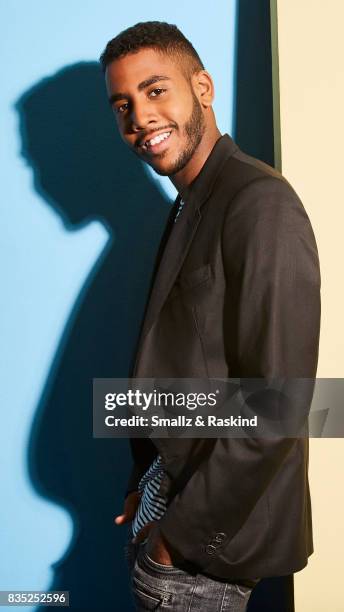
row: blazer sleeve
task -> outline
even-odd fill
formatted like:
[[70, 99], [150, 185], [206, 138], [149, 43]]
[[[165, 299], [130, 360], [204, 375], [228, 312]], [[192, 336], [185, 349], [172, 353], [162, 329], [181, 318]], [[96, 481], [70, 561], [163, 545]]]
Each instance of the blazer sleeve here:
[[[272, 176], [255, 180], [243, 189], [228, 206], [223, 226], [222, 248], [226, 285], [226, 295], [224, 313], [224, 340], [229, 377], [241, 378], [258, 377], [269, 379], [276, 377], [316, 377], [320, 323], [320, 275], [317, 248], [309, 219], [299, 199], [289, 184]], [[159, 523], [162, 534], [174, 551], [205, 570], [214, 559], [207, 554], [207, 546], [216, 532], [221, 532], [230, 541], [244, 524], [259, 499], [264, 493], [295, 442], [293, 438], [280, 437], [272, 439], [254, 438], [217, 438], [209, 456], [201, 462], [184, 487], [175, 495]], [[264, 405], [260, 398], [258, 406]]]
[[133, 491], [137, 491], [140, 480], [159, 452], [149, 438], [131, 438], [129, 439], [131, 454], [133, 461], [132, 467], [130, 472], [124, 497], [125, 498]]

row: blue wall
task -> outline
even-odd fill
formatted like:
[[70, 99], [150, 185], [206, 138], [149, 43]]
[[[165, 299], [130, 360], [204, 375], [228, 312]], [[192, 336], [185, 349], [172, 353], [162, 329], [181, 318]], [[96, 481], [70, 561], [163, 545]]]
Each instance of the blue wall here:
[[168, 180], [155, 176], [127, 151], [116, 134], [113, 118], [107, 106], [97, 60], [107, 41], [121, 30], [141, 20], [158, 19], [176, 23], [193, 43], [215, 81], [216, 97], [214, 106], [220, 130], [232, 134], [235, 31], [235, 0], [202, 3], [192, 0], [186, 3], [137, 2], [117, 3], [106, 0], [61, 0], [57, 3], [35, 0], [25, 3], [16, 0], [1, 3], [2, 94], [0, 99], [2, 194], [2, 304], [1, 333], [3, 352], [1, 391], [2, 422], [0, 446], [1, 484], [1, 545], [0, 589], [70, 589], [72, 609], [129, 610], [125, 568], [122, 552], [126, 532], [111, 523], [122, 508], [122, 498], [130, 465], [127, 441], [92, 440], [91, 399], [92, 377], [126, 376], [132, 357], [157, 244], [175, 191]]

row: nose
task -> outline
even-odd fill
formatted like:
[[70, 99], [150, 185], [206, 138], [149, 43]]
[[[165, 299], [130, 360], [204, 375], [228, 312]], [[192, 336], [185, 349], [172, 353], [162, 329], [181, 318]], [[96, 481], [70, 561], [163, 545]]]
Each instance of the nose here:
[[156, 116], [153, 107], [147, 103], [141, 101], [133, 103], [130, 115], [130, 118], [133, 131], [137, 132], [145, 129], [150, 124], [156, 122]]

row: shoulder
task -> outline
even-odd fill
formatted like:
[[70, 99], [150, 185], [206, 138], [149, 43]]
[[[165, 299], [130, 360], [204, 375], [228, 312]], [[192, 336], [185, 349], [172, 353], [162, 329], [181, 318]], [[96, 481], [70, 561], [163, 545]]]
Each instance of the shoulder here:
[[[226, 162], [227, 169], [226, 178], [222, 185], [225, 211], [222, 228], [222, 241], [224, 252], [239, 260], [241, 254], [244, 258], [249, 251], [255, 252], [255, 256], [272, 253], [282, 249], [289, 252], [297, 245], [303, 244], [313, 253], [317, 253], [317, 248], [314, 233], [307, 213], [297, 193], [286, 179], [276, 170], [254, 158], [245, 155], [239, 151]], [[231, 181], [236, 180], [238, 187], [233, 195], [231, 191]], [[238, 175], [241, 180], [236, 179]]]
[[247, 155], [238, 149], [225, 163], [219, 185], [225, 206], [225, 224], [230, 221], [241, 226], [249, 228], [257, 227], [263, 223], [265, 227], [270, 225], [272, 230], [274, 226], [290, 224], [295, 227], [305, 224], [309, 224], [309, 219], [301, 199], [287, 179], [275, 168], [251, 156]]

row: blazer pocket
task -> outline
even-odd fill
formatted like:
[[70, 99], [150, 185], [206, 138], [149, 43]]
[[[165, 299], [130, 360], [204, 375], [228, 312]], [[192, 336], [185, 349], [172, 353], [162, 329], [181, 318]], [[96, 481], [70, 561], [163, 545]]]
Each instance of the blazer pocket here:
[[177, 278], [169, 294], [167, 299], [168, 301], [174, 299], [175, 297], [183, 295], [185, 290], [189, 290], [200, 285], [204, 282], [211, 278], [211, 268], [210, 264], [205, 264], [200, 267], [179, 276]]
[[209, 263], [208, 263], [198, 268], [188, 272], [180, 275], [177, 282], [179, 286], [183, 289], [189, 289], [194, 287], [202, 283], [211, 278], [211, 267]]

